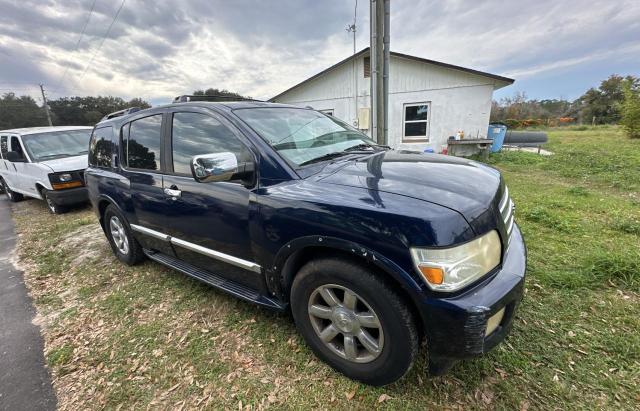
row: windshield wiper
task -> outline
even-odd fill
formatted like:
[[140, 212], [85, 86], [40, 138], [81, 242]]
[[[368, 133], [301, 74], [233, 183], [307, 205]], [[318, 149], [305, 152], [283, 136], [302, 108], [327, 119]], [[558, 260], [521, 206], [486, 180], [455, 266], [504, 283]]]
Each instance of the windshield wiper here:
[[343, 156], [349, 154], [343, 151], [341, 152], [334, 152], [325, 154], [319, 157], [318, 157], [311, 159], [299, 164], [299, 166], [303, 166], [314, 163], [324, 161]]
[[376, 148], [380, 148], [389, 149], [391, 148], [388, 146], [383, 145], [371, 144], [361, 143], [363, 144], [358, 144], [343, 150], [343, 152], [358, 151], [366, 151], [369, 147], [372, 151], [376, 151]]
[[85, 154], [89, 151], [84, 151], [86, 152], [76, 153], [63, 153], [46, 155], [38, 157], [40, 161], [41, 160], [49, 158], [64, 157], [70, 157]]

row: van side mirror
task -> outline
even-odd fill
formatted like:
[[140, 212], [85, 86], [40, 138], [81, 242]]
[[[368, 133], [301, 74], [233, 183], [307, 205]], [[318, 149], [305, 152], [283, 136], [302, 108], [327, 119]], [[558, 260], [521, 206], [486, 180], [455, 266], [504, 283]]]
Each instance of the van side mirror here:
[[254, 163], [238, 163], [235, 153], [227, 152], [216, 153], [204, 154], [192, 157], [191, 168], [192, 174], [195, 180], [202, 183], [211, 182], [218, 182], [229, 181], [235, 179], [245, 179], [246, 176], [254, 172]]
[[25, 159], [21, 153], [14, 151], [8, 151], [6, 154], [6, 159], [9, 161], [14, 163], [19, 162], [25, 162]]

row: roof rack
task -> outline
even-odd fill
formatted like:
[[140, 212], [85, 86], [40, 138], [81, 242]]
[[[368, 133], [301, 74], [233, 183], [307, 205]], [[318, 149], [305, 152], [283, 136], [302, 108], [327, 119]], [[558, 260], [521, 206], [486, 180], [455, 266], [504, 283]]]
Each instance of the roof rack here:
[[251, 98], [247, 98], [239, 96], [234, 96], [215, 94], [209, 94], [207, 95], [182, 95], [178, 96], [173, 99], [173, 103], [185, 102], [198, 101], [262, 101], [260, 100], [256, 100]]
[[129, 114], [142, 110], [142, 108], [138, 107], [132, 107], [118, 111], [110, 113], [104, 116], [100, 121], [102, 121]]

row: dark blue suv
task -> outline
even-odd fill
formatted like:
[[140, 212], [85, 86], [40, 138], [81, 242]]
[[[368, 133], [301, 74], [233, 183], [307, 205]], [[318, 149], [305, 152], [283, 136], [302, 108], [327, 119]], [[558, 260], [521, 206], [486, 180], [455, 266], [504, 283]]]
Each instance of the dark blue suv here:
[[426, 341], [431, 374], [443, 373], [457, 360], [484, 354], [507, 336], [523, 293], [526, 259], [525, 245], [513, 215], [514, 206], [498, 171], [477, 162], [446, 156], [397, 151], [376, 144], [364, 134], [335, 118], [310, 109], [260, 102], [185, 102], [108, 117], [94, 127], [85, 180], [93, 206], [116, 256], [125, 264], [135, 264], [147, 257], [242, 299], [280, 311], [290, 310], [298, 329], [317, 356], [345, 375], [372, 385], [383, 385], [397, 380], [407, 372], [418, 355], [421, 341]]

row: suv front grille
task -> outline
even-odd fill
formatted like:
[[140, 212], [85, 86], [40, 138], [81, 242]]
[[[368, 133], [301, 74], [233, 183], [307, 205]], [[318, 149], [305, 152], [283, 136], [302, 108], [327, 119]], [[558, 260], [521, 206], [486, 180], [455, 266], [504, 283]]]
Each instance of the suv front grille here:
[[510, 241], [514, 225], [514, 218], [515, 220], [514, 211], [514, 205], [509, 195], [508, 187], [506, 185], [504, 192], [499, 204], [499, 211], [502, 219], [504, 223], [508, 239]]

